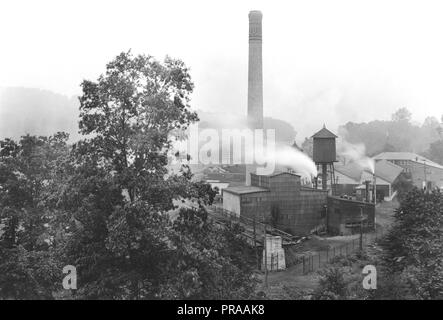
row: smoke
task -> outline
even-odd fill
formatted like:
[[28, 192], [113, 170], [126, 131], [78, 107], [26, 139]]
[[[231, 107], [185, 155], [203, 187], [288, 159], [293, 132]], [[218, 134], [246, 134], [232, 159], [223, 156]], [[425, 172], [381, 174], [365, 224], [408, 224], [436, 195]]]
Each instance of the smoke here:
[[311, 181], [312, 177], [317, 176], [317, 168], [315, 164], [309, 156], [298, 150], [293, 147], [286, 145], [276, 145], [275, 149], [269, 151], [267, 156], [267, 160], [274, 161], [277, 166], [283, 166], [292, 169], [294, 172]]
[[244, 129], [248, 128], [247, 118], [248, 117], [233, 113], [219, 112], [206, 112], [198, 109], [197, 113], [200, 119], [199, 126], [202, 129], [206, 128], [221, 129]]
[[374, 160], [366, 155], [365, 145], [363, 143], [353, 144], [348, 142], [343, 138], [341, 138], [338, 143], [338, 147], [337, 150], [338, 154], [353, 162], [359, 166], [364, 170], [370, 170], [373, 175], [375, 172], [375, 164]]
[[285, 170], [290, 169], [297, 174], [311, 182], [312, 177], [317, 176], [317, 169], [315, 164], [308, 156], [292, 146], [282, 143], [275, 143], [275, 130], [257, 130], [243, 129], [227, 130], [207, 129], [199, 130], [198, 125], [190, 127], [189, 134], [186, 139], [186, 135], [180, 139], [173, 142], [173, 155], [177, 152], [181, 154], [191, 154], [191, 164], [216, 165], [255, 164], [257, 168], [257, 174], [269, 175], [275, 173], [276, 170]]

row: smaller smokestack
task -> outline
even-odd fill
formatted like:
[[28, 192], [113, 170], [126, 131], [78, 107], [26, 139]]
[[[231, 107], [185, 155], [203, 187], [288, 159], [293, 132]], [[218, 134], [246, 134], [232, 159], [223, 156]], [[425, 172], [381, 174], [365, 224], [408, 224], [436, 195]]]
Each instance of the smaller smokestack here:
[[373, 193], [374, 201], [373, 201], [376, 206], [377, 201], [376, 194], [376, 177], [374, 172], [373, 177]]
[[370, 182], [371, 181], [367, 180], [365, 182], [366, 189], [365, 190], [365, 194], [366, 202], [370, 202]]

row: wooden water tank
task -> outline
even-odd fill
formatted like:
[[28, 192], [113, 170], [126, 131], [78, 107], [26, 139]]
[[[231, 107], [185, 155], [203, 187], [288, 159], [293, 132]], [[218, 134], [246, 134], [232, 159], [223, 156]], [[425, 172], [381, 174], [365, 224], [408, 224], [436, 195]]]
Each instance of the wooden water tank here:
[[312, 136], [313, 140], [313, 159], [315, 163], [320, 164], [332, 163], [337, 161], [336, 156], [336, 140], [337, 136], [330, 131], [324, 126], [323, 128]]

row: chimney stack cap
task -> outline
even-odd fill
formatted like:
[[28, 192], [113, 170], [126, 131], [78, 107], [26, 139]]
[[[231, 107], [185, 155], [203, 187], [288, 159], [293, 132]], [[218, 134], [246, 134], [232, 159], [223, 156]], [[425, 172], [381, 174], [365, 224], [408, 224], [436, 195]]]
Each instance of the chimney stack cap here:
[[258, 10], [254, 10], [249, 12], [249, 19], [252, 20], [261, 20], [263, 15], [262, 16], [262, 12]]

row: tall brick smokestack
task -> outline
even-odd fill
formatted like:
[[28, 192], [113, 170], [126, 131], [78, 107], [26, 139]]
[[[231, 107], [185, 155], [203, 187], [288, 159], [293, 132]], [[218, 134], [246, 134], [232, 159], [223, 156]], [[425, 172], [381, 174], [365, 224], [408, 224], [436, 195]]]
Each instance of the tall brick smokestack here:
[[258, 129], [263, 128], [263, 86], [262, 63], [262, 13], [259, 11], [249, 11], [249, 51], [248, 74], [248, 118], [249, 124], [252, 129]]
[[[249, 11], [249, 49], [248, 72], [248, 109], [247, 113], [248, 119], [248, 124], [251, 129], [263, 129], [263, 86], [262, 63], [262, 13], [259, 11]], [[247, 163], [245, 173], [246, 174], [245, 181], [246, 185], [251, 185], [251, 180], [250, 173], [256, 173], [256, 166], [248, 164]]]

